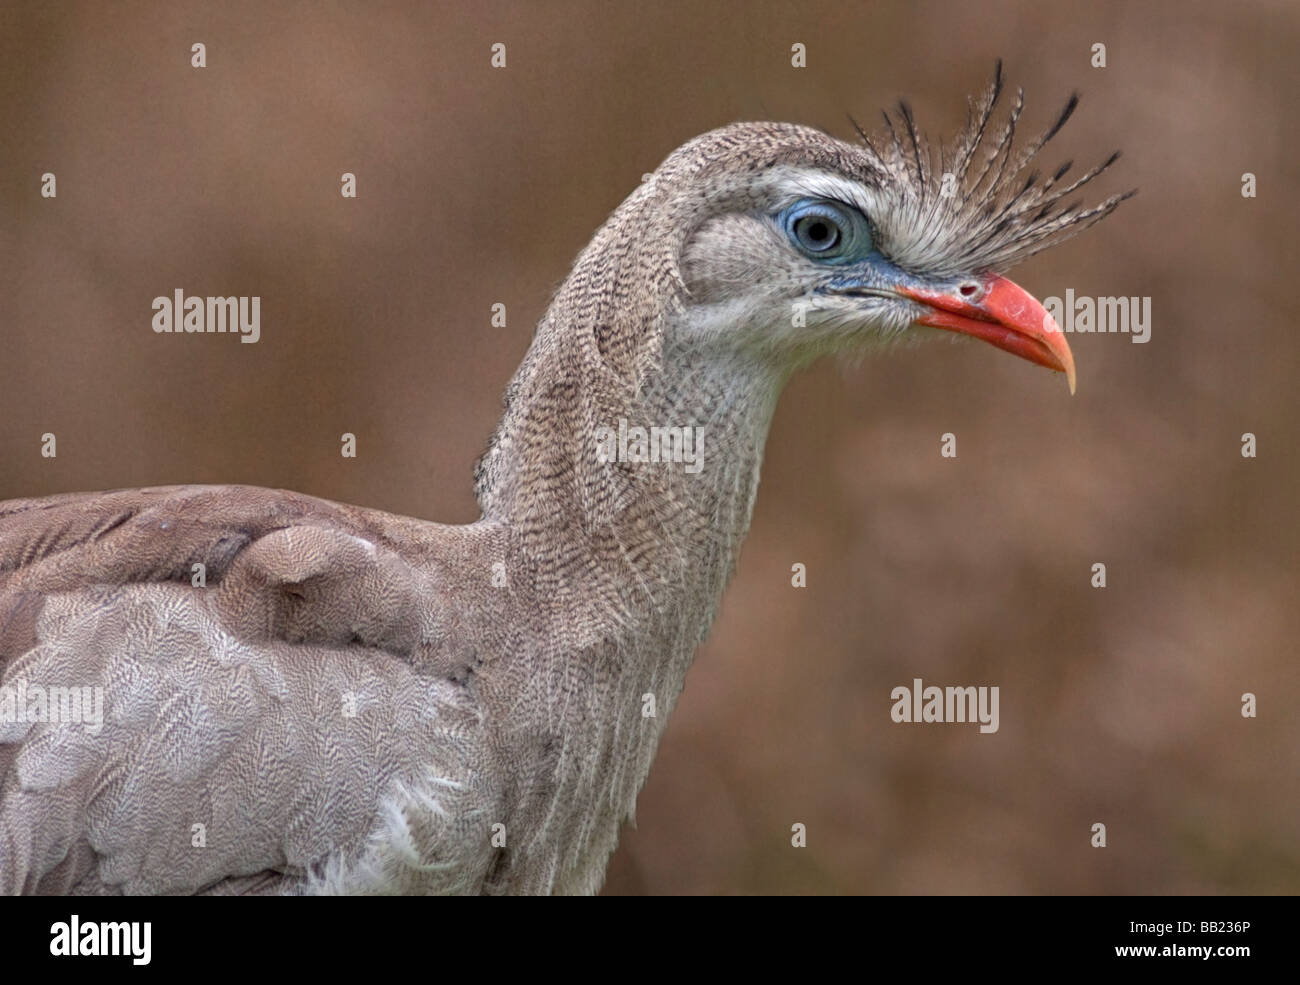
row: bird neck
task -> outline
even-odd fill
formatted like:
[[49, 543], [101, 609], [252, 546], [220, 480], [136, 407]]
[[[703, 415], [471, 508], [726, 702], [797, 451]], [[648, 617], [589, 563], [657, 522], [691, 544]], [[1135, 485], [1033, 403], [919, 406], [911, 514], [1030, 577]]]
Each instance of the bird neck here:
[[767, 431], [785, 377], [760, 355], [685, 343], [669, 334], [658, 363], [633, 386], [611, 385], [609, 379], [566, 373], [548, 377], [553, 384], [515, 395], [489, 452], [491, 479], [480, 483], [479, 496], [485, 520], [503, 525], [511, 533], [511, 566], [527, 572], [534, 587], [570, 619], [580, 610], [593, 620], [589, 636], [619, 638], [642, 632], [651, 616], [703, 593], [714, 603], [732, 570], [740, 544], [749, 526]]
[[[657, 367], [647, 372], [636, 387], [611, 386], [607, 376], [571, 373], [539, 332], [540, 353], [530, 353], [508, 396], [509, 409], [479, 472], [484, 519], [506, 529], [512, 594], [533, 625], [544, 626], [534, 650], [507, 659], [528, 663], [502, 667], [482, 680], [511, 711], [497, 726], [511, 749], [539, 734], [552, 737], [537, 754], [535, 789], [516, 793], [523, 834], [511, 883], [533, 890], [592, 891], [598, 887], [622, 822], [629, 818], [697, 646], [709, 629], [751, 518], [765, 439], [783, 378], [760, 358], [685, 344], [668, 332]], [[531, 703], [515, 692], [526, 687]]]

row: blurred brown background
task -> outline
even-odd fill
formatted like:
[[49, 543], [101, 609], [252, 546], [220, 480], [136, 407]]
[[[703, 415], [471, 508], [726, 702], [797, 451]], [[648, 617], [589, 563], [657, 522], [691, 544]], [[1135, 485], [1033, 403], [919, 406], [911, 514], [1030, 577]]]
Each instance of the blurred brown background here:
[[[76, 490], [189, 482], [252, 482], [449, 522], [475, 519], [470, 477], [536, 319], [579, 248], [640, 177], [690, 136], [740, 118], [796, 120], [848, 136], [847, 111], [874, 125], [878, 109], [905, 94], [930, 132], [951, 133], [999, 55], [1029, 96], [1028, 122], [1043, 125], [1076, 87], [1084, 102], [1046, 163], [1126, 152], [1104, 190], [1141, 189], [1111, 220], [1014, 272], [1031, 293], [1151, 296], [1153, 337], [1073, 336], [1081, 389], [986, 346], [927, 345], [846, 368], [827, 362], [793, 381], [775, 421], [752, 531], [710, 642], [702, 649], [606, 886], [609, 893], [1279, 893], [1300, 891], [1300, 689], [1297, 685], [1297, 221], [1300, 10], [1294, 3], [706, 3], [84, 4], [6, 2], [0, 12], [0, 499]], [[1001, 730], [891, 724], [889, 690], [912, 681], [1001, 686]], [[153, 334], [151, 299], [180, 287], [192, 295], [261, 295], [262, 341]], [[359, 458], [340, 458], [341, 432], [358, 434]], [[508, 68], [490, 69], [489, 46], [507, 43]], [[958, 434], [958, 459], [939, 458], [944, 431]], [[357, 174], [358, 199], [339, 197], [342, 172]], [[1089, 587], [1093, 562], [1107, 563], [1109, 588]], [[1109, 848], [1090, 848], [1090, 825], [1107, 824]], [[789, 847], [793, 822], [808, 825], [808, 849]], [[808, 565], [808, 588], [790, 588], [791, 563]], [[1244, 691], [1258, 694], [1259, 719], [1240, 716]], [[492, 303], [508, 305], [509, 328], [490, 327]], [[58, 435], [57, 460], [38, 454], [45, 431]], [[44, 171], [57, 174], [57, 199], [39, 197]], [[190, 68], [190, 45], [202, 41], [209, 67]], [[792, 43], [807, 45], [808, 68], [790, 67]], [[1258, 435], [1257, 459], [1239, 453], [1245, 431]], [[1258, 199], [1239, 193], [1246, 172], [1258, 175]], [[1107, 68], [1089, 66], [1096, 42], [1107, 44]]]

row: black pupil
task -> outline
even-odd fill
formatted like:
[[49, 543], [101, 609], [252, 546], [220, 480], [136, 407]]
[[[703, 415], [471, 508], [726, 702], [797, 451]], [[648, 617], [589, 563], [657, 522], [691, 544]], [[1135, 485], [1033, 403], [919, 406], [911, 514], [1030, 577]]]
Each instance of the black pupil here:
[[826, 249], [833, 245], [837, 237], [837, 230], [825, 220], [819, 219], [812, 219], [805, 224], [805, 240], [811, 248]]

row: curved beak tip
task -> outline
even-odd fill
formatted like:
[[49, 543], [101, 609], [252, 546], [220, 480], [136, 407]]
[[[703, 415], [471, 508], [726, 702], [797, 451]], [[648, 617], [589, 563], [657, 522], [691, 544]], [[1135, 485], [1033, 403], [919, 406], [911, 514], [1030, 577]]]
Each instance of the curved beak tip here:
[[1066, 377], [1069, 391], [1072, 396], [1076, 394], [1077, 384], [1076, 371], [1072, 352], [1065, 341], [1062, 331], [1050, 314], [1045, 314], [1045, 328], [1047, 337], [1055, 336], [1060, 339], [1060, 345], [1048, 344], [1051, 354], [1059, 364], [1058, 371], [1063, 372]]

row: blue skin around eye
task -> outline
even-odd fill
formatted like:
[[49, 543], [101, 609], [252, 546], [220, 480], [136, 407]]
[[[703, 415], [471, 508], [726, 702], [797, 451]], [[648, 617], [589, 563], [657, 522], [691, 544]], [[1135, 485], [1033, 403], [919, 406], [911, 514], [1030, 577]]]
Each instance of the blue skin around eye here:
[[[820, 263], [833, 264], [844, 264], [862, 261], [874, 253], [869, 221], [858, 211], [841, 203], [823, 199], [801, 199], [777, 214], [777, 222], [794, 247], [810, 259]], [[801, 244], [795, 233], [795, 227], [799, 220], [808, 216], [823, 218], [832, 221], [840, 230], [840, 241], [830, 250], [824, 252], [810, 251]]]
[[[795, 202], [774, 216], [774, 220], [796, 249], [806, 258], [837, 271], [818, 289], [835, 293], [859, 290], [881, 289], [893, 292], [904, 286], [934, 290], [943, 288], [943, 284], [933, 284], [901, 269], [874, 247], [870, 222], [860, 211], [841, 202], [824, 199], [806, 198]], [[841, 232], [841, 241], [831, 250], [823, 252], [810, 251], [801, 245], [794, 231], [797, 221], [809, 215], [834, 219]]]

